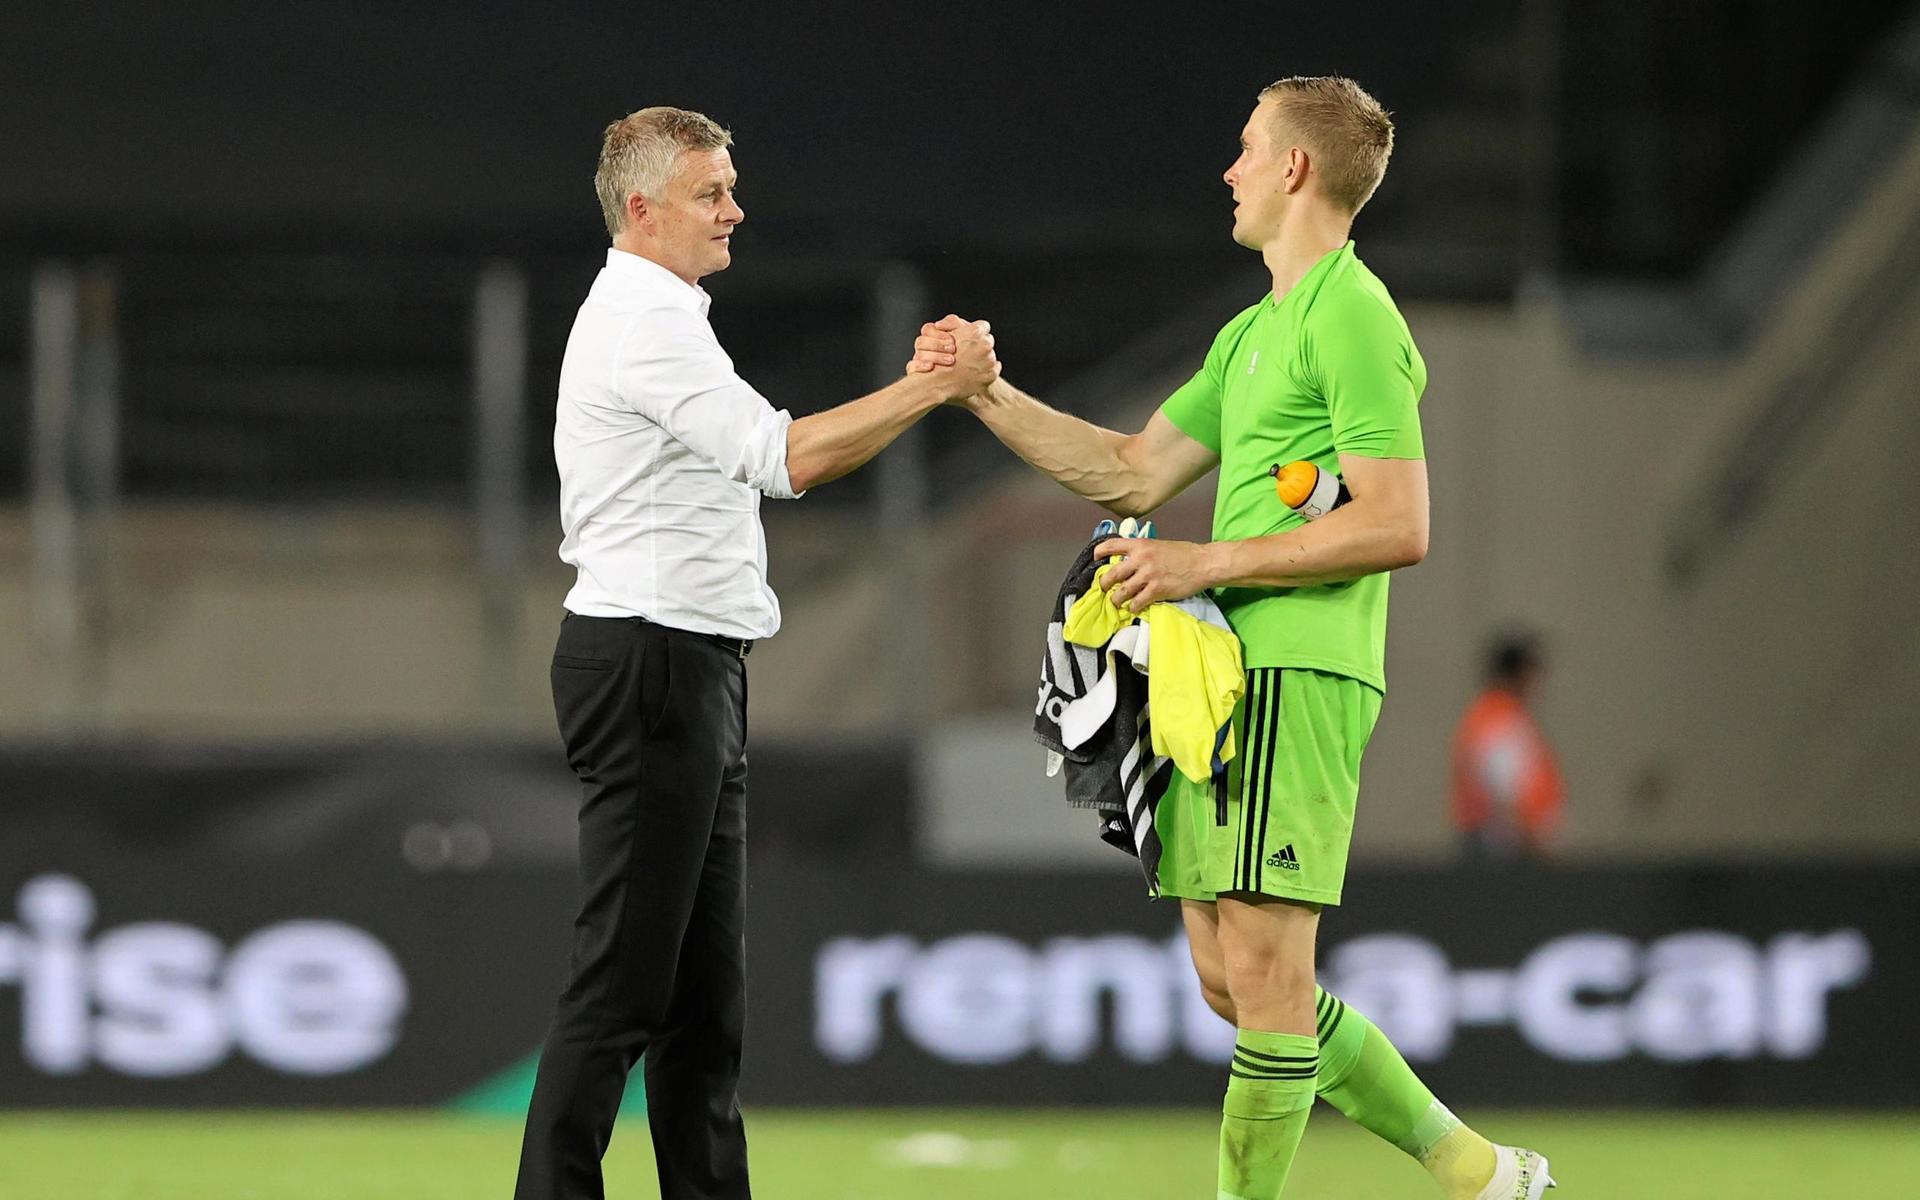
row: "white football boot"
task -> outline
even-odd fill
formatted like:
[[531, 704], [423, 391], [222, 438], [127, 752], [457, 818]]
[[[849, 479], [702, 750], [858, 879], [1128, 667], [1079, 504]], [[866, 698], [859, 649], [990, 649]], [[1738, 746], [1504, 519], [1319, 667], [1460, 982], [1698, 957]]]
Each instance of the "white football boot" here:
[[1492, 1179], [1480, 1192], [1475, 1200], [1540, 1200], [1545, 1190], [1557, 1186], [1548, 1172], [1548, 1159], [1536, 1152], [1525, 1149], [1495, 1144], [1496, 1168]]

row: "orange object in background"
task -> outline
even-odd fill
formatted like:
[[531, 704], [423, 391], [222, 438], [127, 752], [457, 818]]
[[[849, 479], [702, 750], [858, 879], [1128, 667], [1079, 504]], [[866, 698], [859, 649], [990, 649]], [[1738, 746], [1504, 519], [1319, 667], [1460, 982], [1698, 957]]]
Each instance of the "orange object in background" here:
[[1538, 648], [1530, 641], [1516, 638], [1495, 648], [1489, 684], [1470, 705], [1455, 733], [1452, 754], [1452, 820], [1470, 850], [1491, 857], [1548, 855], [1562, 818], [1564, 787], [1555, 754], [1527, 706], [1541, 671]]

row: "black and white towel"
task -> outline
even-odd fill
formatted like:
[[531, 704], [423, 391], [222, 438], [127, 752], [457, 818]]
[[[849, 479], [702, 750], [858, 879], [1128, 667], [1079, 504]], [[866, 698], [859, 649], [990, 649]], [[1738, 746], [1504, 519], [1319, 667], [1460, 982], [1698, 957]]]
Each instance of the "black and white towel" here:
[[1048, 751], [1048, 775], [1056, 775], [1064, 766], [1067, 804], [1099, 813], [1101, 838], [1139, 858], [1150, 891], [1158, 895], [1157, 872], [1162, 847], [1154, 827], [1154, 812], [1172, 780], [1173, 760], [1152, 751], [1147, 675], [1135, 669], [1114, 669], [1114, 663], [1144, 649], [1148, 630], [1144, 624], [1126, 625], [1098, 650], [1070, 643], [1064, 637], [1064, 622], [1077, 599], [1093, 586], [1098, 567], [1093, 548], [1108, 535], [1099, 533], [1084, 546], [1063, 581], [1050, 615], [1035, 714], [1034, 736]]

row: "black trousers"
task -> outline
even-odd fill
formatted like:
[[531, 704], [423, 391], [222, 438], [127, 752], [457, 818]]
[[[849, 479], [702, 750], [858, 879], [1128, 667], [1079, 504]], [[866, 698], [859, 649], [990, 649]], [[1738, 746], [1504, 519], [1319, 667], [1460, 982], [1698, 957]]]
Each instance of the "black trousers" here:
[[569, 616], [563, 621], [552, 669], [553, 698], [571, 766], [584, 784], [579, 821], [581, 904], [574, 928], [571, 972], [540, 1061], [522, 1148], [515, 1200], [602, 1200], [601, 1164], [631, 1069], [644, 1053], [647, 1105], [662, 1200], [745, 1200], [750, 1195], [744, 1131], [736, 1099], [744, 1023], [746, 680], [741, 658], [702, 636], [635, 620]]

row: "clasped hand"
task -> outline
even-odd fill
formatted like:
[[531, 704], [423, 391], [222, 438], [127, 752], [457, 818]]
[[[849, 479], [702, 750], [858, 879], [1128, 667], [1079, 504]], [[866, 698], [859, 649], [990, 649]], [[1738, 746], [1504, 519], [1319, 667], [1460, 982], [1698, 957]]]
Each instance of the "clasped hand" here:
[[909, 374], [934, 373], [941, 383], [951, 383], [945, 398], [950, 403], [961, 402], [986, 389], [1000, 376], [1000, 365], [993, 351], [994, 341], [988, 321], [970, 321], [950, 314], [936, 323], [924, 324], [915, 343], [915, 354], [905, 367]]

